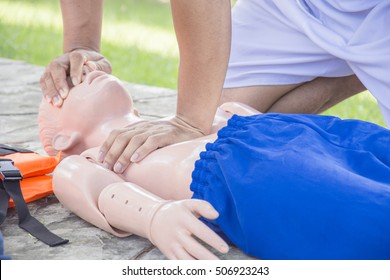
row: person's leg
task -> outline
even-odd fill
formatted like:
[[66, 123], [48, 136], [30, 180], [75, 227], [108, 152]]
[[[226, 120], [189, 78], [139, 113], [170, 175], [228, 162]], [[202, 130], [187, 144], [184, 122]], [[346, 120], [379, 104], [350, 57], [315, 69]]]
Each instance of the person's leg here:
[[268, 112], [293, 113], [318, 114], [326, 110], [340, 102], [367, 89], [364, 86], [356, 76], [352, 74], [352, 76], [333, 78], [327, 78], [321, 77], [304, 84], [285, 95], [274, 103], [268, 110]]
[[289, 2], [269, 0], [260, 1], [252, 0], [239, 0], [233, 10], [231, 55], [221, 102], [236, 100], [252, 106], [263, 112], [318, 113], [367, 88], [377, 99], [386, 123], [390, 127], [390, 114], [389, 81], [388, 77], [390, 56], [389, 48], [390, 36], [387, 27], [389, 21], [388, 12], [390, 5], [389, 1], [379, 1], [360, 6], [353, 4], [347, 9], [339, 9], [336, 4], [326, 5], [318, 1], [310, 7], [299, 5], [302, 1], [293, 1]]
[[271, 85], [251, 86], [232, 88], [224, 88], [220, 101], [220, 105], [227, 102], [238, 102], [246, 104], [257, 110], [261, 112], [267, 112], [270, 107], [278, 100], [291, 91], [298, 87], [299, 87], [299, 83], [294, 85]]
[[232, 40], [230, 60], [222, 96], [221, 103], [235, 101], [247, 104], [262, 112], [271, 111], [297, 113], [318, 113], [351, 96], [365, 89], [355, 76], [347, 63], [320, 48], [304, 34], [298, 31], [271, 1], [246, 0], [237, 2], [232, 14]]
[[355, 75], [350, 76], [333, 78], [327, 78], [321, 77], [305, 83], [292, 85], [280, 85], [258, 86], [231, 88], [224, 89], [221, 100], [221, 104], [227, 102], [234, 101], [246, 104], [262, 112], [300, 113], [315, 114], [320, 113], [342, 101], [352, 96], [365, 90], [364, 86]]

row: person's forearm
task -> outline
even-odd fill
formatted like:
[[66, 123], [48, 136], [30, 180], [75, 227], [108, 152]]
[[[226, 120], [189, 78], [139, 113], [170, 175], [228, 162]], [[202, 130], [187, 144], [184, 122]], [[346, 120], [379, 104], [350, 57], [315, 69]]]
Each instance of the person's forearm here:
[[221, 94], [225, 77], [230, 53], [231, 25], [231, 9], [230, 0], [199, 0], [195, 1], [189, 0], [171, 0], [172, 11], [175, 29], [180, 51], [180, 61], [178, 85], [178, 93], [177, 116], [189, 124], [199, 129], [207, 135], [211, 127]]
[[101, 31], [102, 21], [103, 0], [61, 0], [61, 8], [63, 17], [64, 35], [64, 53], [77, 49], [84, 49], [93, 50], [99, 52], [100, 50]]

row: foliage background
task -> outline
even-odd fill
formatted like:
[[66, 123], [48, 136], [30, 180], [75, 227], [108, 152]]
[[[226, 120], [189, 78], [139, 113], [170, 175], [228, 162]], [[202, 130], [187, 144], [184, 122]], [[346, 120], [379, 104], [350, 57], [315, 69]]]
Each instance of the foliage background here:
[[[121, 79], [130, 82], [172, 88], [176, 88], [178, 61], [178, 51], [172, 21], [169, 0], [135, 0], [117, 1], [111, 0], [105, 2], [101, 52], [109, 59], [113, 67], [113, 74]], [[62, 21], [59, 0], [0, 0], [0, 57], [26, 61], [28, 63], [45, 66], [55, 57], [62, 53]], [[345, 101], [323, 113], [338, 116], [342, 118], [357, 118], [384, 125], [381, 115], [375, 100], [367, 91]]]

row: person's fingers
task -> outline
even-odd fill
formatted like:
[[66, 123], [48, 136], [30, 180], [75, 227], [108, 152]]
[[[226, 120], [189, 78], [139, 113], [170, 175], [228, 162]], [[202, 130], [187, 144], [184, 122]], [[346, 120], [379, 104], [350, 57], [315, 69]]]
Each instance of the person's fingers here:
[[46, 81], [49, 77], [50, 79], [50, 75], [45, 69], [45, 71], [42, 75], [40, 79], [40, 85], [43, 95], [43, 96], [48, 103], [52, 103], [51, 94], [49, 91], [48, 87], [47, 89]]
[[96, 62], [92, 61], [87, 61], [85, 64], [85, 65], [90, 71], [91, 72], [97, 70], [99, 70], [96, 65]]
[[[133, 157], [133, 151], [135, 150], [145, 142], [149, 135], [149, 133], [136, 134], [136, 136], [134, 131], [130, 131], [119, 134], [116, 138], [105, 156], [103, 165], [111, 169], [121, 156], [121, 164], [127, 166]], [[118, 166], [122, 168], [124, 167]], [[125, 148], [130, 147], [127, 149]]]
[[183, 235], [180, 237], [184, 248], [188, 253], [196, 259], [201, 260], [218, 260], [219, 258], [202, 245], [190, 235]]
[[102, 163], [105, 159], [105, 157], [108, 151], [109, 151], [117, 136], [121, 134], [124, 130], [116, 129], [112, 131], [111, 131], [109, 135], [102, 145], [101, 146], [98, 155], [98, 161]]
[[140, 146], [135, 149], [131, 158], [131, 162], [138, 162], [145, 158], [147, 155], [159, 148], [172, 144], [172, 137], [171, 135], [163, 134], [156, 134], [147, 138], [145, 142]]
[[85, 65], [83, 65], [82, 68], [82, 73], [81, 82], [84, 82], [88, 73], [90, 73], [90, 72], [89, 68]]
[[73, 51], [69, 54], [70, 64], [70, 75], [73, 85], [75, 86], [81, 83], [82, 79], [82, 74], [83, 66], [86, 62], [87, 60], [86, 56], [80, 51], [77, 50]]
[[95, 67], [93, 62], [89, 61], [87, 61], [83, 66], [83, 68], [82, 73], [83, 71], [82, 78], [82, 82], [84, 82], [84, 81], [89, 73], [90, 73], [96, 70], [96, 67]]
[[109, 138], [104, 142], [100, 150], [98, 160], [105, 163], [104, 165], [110, 169], [116, 164], [115, 172], [121, 173], [127, 167], [130, 162], [138, 162], [145, 158], [149, 154], [153, 151], [159, 148], [175, 143], [193, 138], [199, 133], [184, 126], [182, 124], [178, 125], [175, 122], [163, 120], [165, 121], [147, 122], [138, 123], [121, 131], [121, 133], [115, 132], [110, 134]]
[[[134, 154], [137, 159], [138, 155], [134, 153], [138, 147], [144, 143], [147, 138], [147, 135], [143, 134], [139, 135], [133, 136], [128, 143], [128, 144], [113, 166], [113, 171], [117, 173], [122, 173], [129, 165], [132, 160]], [[107, 160], [110, 161], [111, 159], [109, 154], [111, 151], [111, 149], [107, 155]], [[129, 141], [129, 138], [122, 140], [124, 141]]]
[[41, 77], [40, 84], [44, 98], [49, 102], [59, 107], [62, 105], [63, 101], [67, 96], [69, 91], [69, 87], [67, 77], [67, 72], [69, 68], [69, 58], [68, 54], [64, 54], [52, 60], [46, 68], [44, 73]]
[[46, 100], [54, 105], [61, 108], [63, 101], [58, 92], [54, 84], [53, 78], [49, 72], [46, 72], [43, 78], [45, 86], [45, 91], [44, 95]]
[[[116, 129], [112, 131], [111, 131], [109, 135], [102, 145], [101, 146], [99, 150], [98, 157], [98, 161], [102, 163], [107, 161], [108, 160], [107, 155], [117, 138], [120, 135], [126, 132], [128, 130], [126, 129]], [[88, 78], [88, 80], [90, 76], [89, 74]], [[123, 147], [125, 147], [128, 145], [126, 144], [127, 145]], [[112, 158], [109, 159], [112, 160]], [[114, 163], [116, 160], [115, 158], [115, 160]]]
[[54, 85], [61, 99], [66, 99], [66, 96], [67, 98], [69, 92], [69, 88], [66, 79], [66, 71], [58, 62], [51, 67], [51, 74]]
[[100, 53], [94, 52], [88, 52], [86, 53], [87, 57], [87, 61], [89, 61], [93, 63], [95, 65], [90, 65], [90, 67], [92, 67], [96, 70], [102, 71], [106, 73], [111, 74], [112, 70], [110, 62], [102, 55]]
[[110, 74], [112, 73], [112, 69], [111, 65], [107, 59], [104, 58], [100, 60], [95, 63], [96, 65], [96, 70], [99, 70], [107, 73]]
[[92, 71], [96, 70], [105, 72], [106, 73], [111, 74], [112, 72], [111, 64], [105, 59], [104, 58], [97, 61], [88, 61], [86, 62], [86, 66]]
[[112, 71], [110, 62], [103, 56], [100, 53], [93, 51], [81, 49], [77, 49], [69, 53], [66, 53], [54, 59], [47, 67], [40, 80], [40, 84], [44, 98], [49, 102], [54, 104], [59, 107], [61, 106], [63, 101], [67, 96], [69, 92], [69, 86], [72, 84], [77, 85], [83, 81], [88, 73], [96, 70], [100, 70], [110, 74]]
[[93, 68], [92, 68], [88, 65], [92, 65], [93, 64], [86, 62], [82, 67], [82, 77], [81, 82], [83, 82], [87, 79], [86, 78], [90, 73], [94, 72], [98, 72], [100, 77], [102, 74], [99, 73], [100, 72], [101, 71], [94, 71], [97, 69]]

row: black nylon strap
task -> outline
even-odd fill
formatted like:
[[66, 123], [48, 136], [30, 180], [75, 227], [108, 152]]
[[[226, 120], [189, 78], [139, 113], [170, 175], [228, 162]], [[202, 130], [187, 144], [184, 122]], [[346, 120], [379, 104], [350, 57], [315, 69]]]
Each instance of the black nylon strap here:
[[[0, 225], [3, 223], [6, 217], [8, 207], [9, 200], [10, 198], [8, 194], [3, 187], [3, 184], [1, 180], [0, 183]], [[7, 207], [2, 206], [4, 205], [8, 206]]]
[[[8, 160], [0, 159], [0, 225], [4, 222], [7, 212], [9, 199], [12, 198], [15, 204], [19, 219], [19, 227], [25, 230], [35, 237], [51, 247], [63, 244], [68, 243], [68, 240], [62, 238], [49, 231], [46, 227], [31, 215], [25, 202], [20, 187], [20, 183], [21, 175], [17, 168], [13, 166], [10, 168], [9, 166], [12, 161]], [[7, 168], [3, 168], [5, 164]]]
[[34, 152], [23, 148], [14, 147], [3, 144], [0, 144], [0, 156], [2, 156], [19, 152], [22, 153], [32, 153]]

